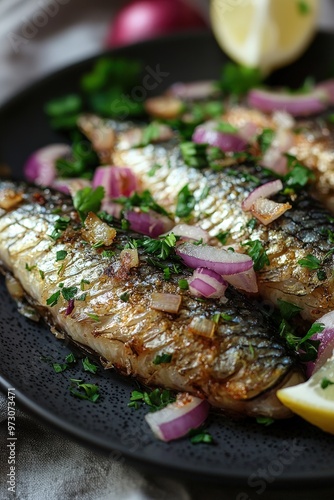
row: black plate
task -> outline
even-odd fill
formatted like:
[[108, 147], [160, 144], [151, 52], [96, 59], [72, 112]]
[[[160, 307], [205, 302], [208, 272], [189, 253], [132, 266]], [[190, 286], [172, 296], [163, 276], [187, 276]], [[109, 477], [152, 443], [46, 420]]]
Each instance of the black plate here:
[[[145, 410], [136, 411], [127, 407], [130, 393], [137, 386], [134, 381], [125, 379], [110, 371], [102, 371], [96, 376], [87, 376], [78, 367], [62, 374], [55, 374], [51, 366], [40, 360], [43, 355], [61, 362], [69, 351], [67, 346], [53, 337], [46, 326], [35, 324], [18, 314], [1, 281], [0, 286], [0, 345], [1, 352], [0, 383], [3, 390], [15, 386], [18, 401], [27, 409], [86, 444], [117, 456], [124, 455], [141, 463], [173, 472], [190, 473], [194, 477], [236, 484], [243, 480], [260, 491], [261, 484], [260, 475], [266, 475], [265, 484], [269, 485], [275, 478], [275, 486], [291, 486], [302, 481], [304, 486], [321, 479], [323, 484], [334, 484], [334, 438], [297, 418], [264, 427], [249, 420], [235, 421], [212, 415], [209, 427], [217, 445], [191, 445], [187, 440], [166, 444], [154, 439], [144, 420]], [[14, 177], [22, 177], [22, 165], [27, 156], [38, 147], [63, 139], [51, 131], [43, 114], [43, 105], [48, 99], [76, 89], [79, 75], [91, 67], [94, 58], [63, 70], [34, 85], [5, 105], [0, 112], [0, 162], [12, 166]], [[158, 40], [119, 50], [114, 53], [142, 59], [146, 66], [168, 73], [154, 91], [159, 93], [173, 81], [216, 78], [225, 58], [209, 34], [203, 33]], [[311, 73], [319, 79], [326, 78], [333, 62], [334, 36], [320, 33], [305, 56], [295, 64], [276, 73], [271, 79], [276, 83], [298, 85]], [[95, 404], [73, 398], [69, 392], [69, 377], [99, 382], [103, 398]]]

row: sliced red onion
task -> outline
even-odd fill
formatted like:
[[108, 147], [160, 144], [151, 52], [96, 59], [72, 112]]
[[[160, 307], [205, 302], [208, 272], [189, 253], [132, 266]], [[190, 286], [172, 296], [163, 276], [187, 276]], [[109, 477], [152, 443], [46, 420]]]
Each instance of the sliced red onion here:
[[188, 434], [190, 430], [200, 427], [205, 421], [208, 415], [210, 406], [206, 400], [194, 397], [187, 394], [182, 394], [175, 402], [168, 405], [163, 409], [153, 413], [148, 413], [144, 418], [157, 438], [166, 442], [178, 439]]
[[239, 127], [238, 135], [248, 143], [253, 143], [255, 140], [258, 134], [258, 126], [253, 122], [247, 122]]
[[103, 186], [105, 189], [106, 196], [112, 198], [118, 198], [123, 196], [128, 197], [138, 189], [138, 182], [136, 177], [130, 168], [113, 166], [105, 166], [101, 167], [98, 167], [95, 172], [92, 184], [95, 189], [98, 186]]
[[162, 234], [167, 232], [172, 229], [174, 224], [172, 220], [166, 217], [151, 210], [147, 212], [137, 211], [130, 211], [126, 212], [125, 217], [129, 222], [132, 230], [150, 237], [155, 238]]
[[246, 271], [252, 268], [253, 264], [252, 260], [248, 255], [230, 251], [224, 249], [206, 245], [195, 245], [187, 242], [177, 247], [176, 252], [182, 259], [187, 266], [195, 269], [200, 267], [204, 267], [212, 270], [221, 275], [230, 275]]
[[287, 173], [287, 169], [288, 163], [287, 159], [284, 153], [288, 152], [294, 143], [294, 136], [292, 132], [284, 128], [279, 128], [276, 132], [275, 137], [272, 144], [265, 153], [260, 163], [260, 165], [265, 167], [279, 174], [283, 175]]
[[320, 341], [319, 345], [318, 350], [317, 358], [315, 362], [308, 362], [306, 365], [306, 374], [309, 378], [315, 370], [316, 371], [323, 366], [328, 359], [333, 355], [334, 351], [334, 311], [330, 311], [315, 322], [321, 324], [325, 327], [323, 331], [315, 334], [311, 337], [311, 340]]
[[307, 116], [320, 113], [324, 111], [329, 98], [325, 90], [319, 89], [307, 94], [291, 94], [259, 89], [254, 89], [249, 92], [247, 100], [250, 107], [253, 107], [267, 113], [271, 113], [275, 111], [285, 111], [294, 116]]
[[120, 219], [123, 208], [121, 204], [111, 201], [113, 200], [107, 199], [106, 198], [102, 201], [101, 210], [111, 215], [117, 219]]
[[247, 197], [242, 203], [242, 209], [245, 211], [249, 211], [256, 200], [261, 197], [268, 198], [276, 194], [283, 189], [283, 185], [280, 179], [268, 182], [254, 189]]
[[200, 144], [208, 144], [212, 146], [220, 148], [223, 152], [233, 152], [244, 151], [247, 146], [247, 142], [237, 133], [226, 133], [218, 131], [217, 128], [218, 124], [215, 122], [207, 122], [207, 123], [200, 125], [196, 128], [192, 137], [193, 142]]
[[180, 236], [182, 240], [188, 240], [201, 241], [206, 244], [209, 240], [209, 234], [204, 230], [197, 226], [194, 226], [182, 223], [177, 225], [173, 227], [172, 231], [176, 236]]
[[69, 145], [65, 144], [52, 144], [35, 151], [28, 159], [24, 166], [24, 174], [28, 181], [33, 182], [36, 184], [50, 187], [56, 178], [57, 173], [55, 164], [56, 160], [71, 154], [71, 149]]
[[200, 100], [208, 98], [218, 92], [214, 81], [210, 80], [204, 80], [202, 81], [198, 81], [187, 83], [178, 82], [173, 84], [167, 91], [168, 94], [183, 100]]
[[86, 179], [76, 178], [65, 178], [67, 179], [58, 178], [52, 183], [52, 187], [57, 190], [66, 194], [71, 194], [72, 198], [76, 193], [76, 192], [86, 187], [90, 187], [91, 186], [91, 182], [90, 181]]
[[224, 279], [231, 285], [237, 289], [245, 291], [249, 293], [258, 293], [258, 286], [257, 281], [256, 274], [253, 268], [249, 270], [241, 273], [231, 275], [223, 276]]
[[67, 309], [66, 307], [65, 315], [69, 315], [73, 312], [74, 308], [74, 299], [70, 299], [68, 302]]
[[224, 296], [226, 289], [228, 285], [222, 276], [218, 274], [214, 271], [210, 269], [204, 268], [197, 268], [194, 272], [192, 277], [189, 282], [189, 287], [190, 293], [194, 296], [198, 297], [213, 298], [220, 298]]
[[288, 210], [293, 207], [288, 203], [277, 203], [273, 201], [266, 198], [258, 198], [253, 204], [251, 208], [251, 212], [255, 218], [257, 218], [262, 224], [267, 225], [269, 224], [281, 216]]

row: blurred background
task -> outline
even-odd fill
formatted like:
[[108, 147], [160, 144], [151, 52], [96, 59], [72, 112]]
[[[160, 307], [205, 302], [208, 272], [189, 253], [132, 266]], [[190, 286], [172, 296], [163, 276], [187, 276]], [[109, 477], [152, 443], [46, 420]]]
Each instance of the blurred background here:
[[[33, 81], [54, 70], [95, 54], [107, 47], [122, 45], [143, 39], [188, 29], [209, 28], [209, 0], [45, 0], [0, 0], [0, 103], [4, 102], [12, 95]], [[321, 0], [321, 13], [318, 25], [326, 29], [334, 29], [334, 0]], [[239, 4], [241, 0], [224, 0], [229, 6], [234, 3]]]

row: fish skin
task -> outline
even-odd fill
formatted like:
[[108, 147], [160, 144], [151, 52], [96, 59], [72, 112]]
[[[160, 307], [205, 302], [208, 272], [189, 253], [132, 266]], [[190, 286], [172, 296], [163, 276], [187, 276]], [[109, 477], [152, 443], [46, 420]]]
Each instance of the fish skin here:
[[[291, 127], [286, 127], [291, 133], [291, 145], [287, 151], [293, 155], [302, 163], [313, 171], [315, 176], [314, 188], [311, 193], [320, 200], [334, 213], [334, 126], [322, 117], [318, 117], [312, 120], [301, 119], [295, 120], [289, 115], [291, 122]], [[278, 129], [277, 113], [269, 114], [265, 114], [260, 111], [242, 106], [236, 106], [228, 108], [223, 118], [232, 125], [238, 128], [250, 122], [257, 126], [257, 135], [262, 132], [264, 128]]]
[[[129, 236], [119, 231], [110, 249], [116, 252], [110, 260], [102, 257], [101, 250], [84, 243], [78, 224], [78, 217], [66, 195], [35, 187], [5, 181], [0, 183], [0, 196], [9, 189], [16, 193], [22, 193], [23, 199], [18, 205], [8, 210], [0, 209], [0, 259], [3, 270], [14, 275], [25, 291], [27, 297], [50, 324], [76, 342], [97, 352], [108, 368], [114, 367], [122, 373], [134, 376], [149, 385], [158, 385], [204, 397], [214, 406], [229, 412], [254, 416], [263, 415], [282, 419], [291, 413], [279, 403], [275, 394], [278, 387], [295, 384], [304, 380], [294, 358], [263, 315], [231, 288], [227, 293], [228, 300], [226, 305], [214, 300], [202, 302], [190, 296], [189, 291], [181, 291], [178, 286], [178, 279], [190, 277], [191, 271], [187, 269], [165, 281], [160, 271], [146, 262], [147, 257], [140, 249], [140, 267], [129, 269], [121, 267], [119, 255]], [[188, 327], [194, 315], [210, 319], [217, 311], [232, 315], [232, 321], [220, 321], [213, 339], [192, 334]], [[173, 315], [152, 309], [150, 303], [151, 292], [181, 294], [182, 304], [179, 314]], [[74, 310], [66, 316], [67, 302], [61, 297], [53, 307], [45, 305], [51, 295], [60, 290], [59, 283], [66, 287], [77, 287], [78, 294], [87, 293], [86, 301], [75, 300]], [[58, 240], [54, 241], [49, 236], [59, 215], [53, 212], [58, 208], [71, 219], [71, 223]], [[153, 364], [156, 354], [172, 353], [172, 362], [158, 365]], [[56, 253], [59, 249], [68, 251], [64, 261], [56, 262]], [[127, 303], [119, 296], [127, 291], [131, 295]], [[81, 291], [82, 279], [90, 281], [83, 286], [85, 290]], [[99, 315], [99, 321], [95, 321], [89, 314]], [[39, 274], [42, 269], [44, 277]]]
[[[130, 167], [140, 180], [143, 188], [150, 190], [156, 201], [171, 213], [175, 213], [176, 195], [186, 183], [198, 201], [207, 188], [209, 194], [196, 204], [192, 213], [192, 223], [197, 224], [214, 238], [218, 233], [228, 231], [230, 235], [227, 244], [236, 244], [257, 239], [261, 241], [270, 260], [270, 264], [257, 272], [259, 291], [263, 298], [277, 305], [277, 300], [281, 299], [295, 304], [302, 308], [301, 314], [304, 319], [312, 322], [326, 313], [334, 309], [334, 280], [332, 272], [334, 261], [332, 254], [324, 258], [333, 247], [328, 237], [329, 231], [334, 231], [330, 211], [304, 190], [294, 199], [287, 197], [272, 197], [275, 201], [291, 203], [292, 208], [266, 227], [259, 223], [253, 231], [247, 226], [252, 214], [243, 212], [241, 203], [257, 185], [252, 179], [252, 175], [263, 183], [273, 179], [264, 170], [251, 164], [245, 165], [237, 164], [218, 172], [207, 169], [200, 170], [186, 166], [181, 157], [177, 137], [159, 144], [151, 144], [143, 148], [129, 147], [129, 139], [133, 134], [133, 126], [101, 121], [104, 126], [114, 127], [115, 141], [110, 160], [116, 165]], [[322, 267], [326, 274], [326, 280], [319, 280], [316, 270], [311, 270], [301, 266], [298, 261], [312, 254], [325, 264]], [[151, 177], [152, 168], [157, 164], [160, 166]], [[240, 246], [239, 250], [245, 252], [245, 247]], [[213, 239], [211, 243], [218, 244]]]

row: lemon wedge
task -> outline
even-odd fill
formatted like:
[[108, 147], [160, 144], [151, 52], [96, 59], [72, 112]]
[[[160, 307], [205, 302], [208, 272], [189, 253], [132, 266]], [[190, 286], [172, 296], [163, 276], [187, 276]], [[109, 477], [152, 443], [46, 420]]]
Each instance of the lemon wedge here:
[[218, 42], [226, 53], [237, 62], [246, 66], [259, 68], [264, 73], [268, 73], [274, 68], [288, 64], [299, 57], [310, 42], [315, 31], [319, 8], [320, 0], [211, 0], [211, 20], [214, 33]]
[[334, 434], [334, 351], [332, 357], [328, 359], [324, 365], [316, 371], [308, 381], [304, 383], [277, 391], [277, 397], [285, 406], [309, 422], [327, 432]]

